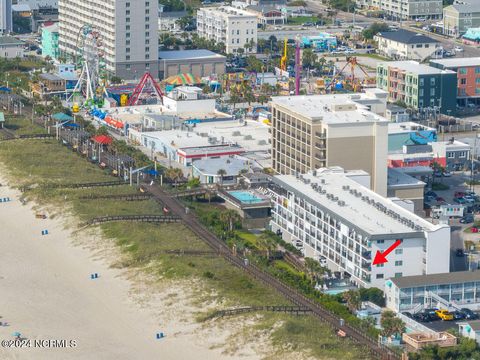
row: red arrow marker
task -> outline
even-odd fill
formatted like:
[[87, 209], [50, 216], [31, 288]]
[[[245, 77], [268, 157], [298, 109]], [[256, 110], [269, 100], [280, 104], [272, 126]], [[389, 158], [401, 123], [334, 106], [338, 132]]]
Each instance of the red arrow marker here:
[[394, 249], [400, 245], [402, 241], [398, 239], [397, 239], [394, 244], [393, 244], [387, 249], [383, 252], [383, 253], [378, 250], [377, 251], [374, 259], [372, 265], [382, 264], [388, 262], [388, 260], [386, 258]]

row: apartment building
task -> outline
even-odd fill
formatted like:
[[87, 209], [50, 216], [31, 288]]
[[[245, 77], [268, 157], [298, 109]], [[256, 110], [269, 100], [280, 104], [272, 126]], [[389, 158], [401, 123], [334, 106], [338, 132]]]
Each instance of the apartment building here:
[[[425, 220], [391, 200], [384, 198], [365, 186], [364, 172], [345, 172], [341, 169], [319, 169], [303, 175], [282, 175], [274, 176], [270, 192], [273, 202], [271, 226], [272, 230], [281, 232], [283, 239], [302, 249], [305, 256], [326, 259], [327, 265], [332, 271], [345, 271], [358, 286], [383, 288], [386, 279], [417, 275], [449, 272], [450, 250], [450, 228], [446, 225], [435, 225]], [[372, 261], [377, 251], [384, 251], [397, 240], [401, 240], [401, 244], [389, 255], [387, 263], [372, 266]]]
[[305, 173], [314, 169], [333, 166], [340, 166], [347, 170], [362, 169], [371, 175], [371, 187], [380, 194], [385, 195], [387, 178], [386, 166], [387, 160], [388, 120], [374, 113], [369, 110], [377, 103], [386, 104], [386, 94], [382, 91], [375, 91], [373, 95], [369, 94], [347, 94], [273, 97], [272, 102], [272, 167], [277, 174]]
[[434, 56], [440, 47], [439, 41], [419, 33], [414, 32], [402, 29], [394, 31], [381, 32], [374, 36], [374, 40], [377, 42], [378, 52], [387, 57], [397, 60], [415, 60], [422, 61], [430, 57]]
[[456, 58], [433, 60], [430, 61], [430, 66], [444, 70], [450, 70], [457, 73], [457, 103], [461, 106], [465, 106], [469, 103], [480, 104], [480, 57], [474, 57], [470, 58]]
[[[252, 53], [256, 52], [257, 34], [257, 24], [258, 20], [256, 15], [247, 11], [228, 6], [213, 8], [202, 8], [197, 11], [197, 31], [199, 36], [213, 40], [218, 43], [224, 43], [226, 47], [226, 53], [230, 54], [238, 52], [238, 49], [242, 49], [247, 53]], [[254, 46], [249, 47], [249, 44]]]
[[12, 19], [12, 0], [0, 0], [0, 35], [4, 35], [9, 33], [12, 32], [13, 27], [12, 29], [13, 24]]
[[440, 274], [409, 276], [387, 280], [384, 286], [386, 298], [386, 306], [390, 309], [397, 312], [411, 311], [415, 309], [421, 309], [424, 307], [435, 307], [439, 303], [445, 308], [469, 308], [473, 310], [480, 310], [480, 271], [463, 271]]
[[470, 28], [476, 28], [480, 27], [480, 0], [463, 0], [454, 2], [454, 4], [447, 6], [443, 9], [443, 16], [444, 34], [457, 37], [462, 35]]
[[146, 70], [157, 76], [158, 72], [158, 2], [153, 0], [105, 0], [101, 1], [93, 0], [59, 0], [59, 48], [63, 55], [74, 56], [77, 52], [77, 43], [80, 31], [84, 25], [89, 25], [100, 34], [102, 41], [101, 49], [104, 54], [106, 69], [110, 74], [114, 74], [124, 79], [133, 79], [140, 78]]
[[376, 8], [383, 11], [387, 16], [389, 18], [395, 20], [406, 20], [429, 19], [441, 19], [443, 6], [442, 0], [357, 0], [357, 3], [360, 3], [362, 7], [367, 7]]
[[49, 26], [42, 27], [42, 56], [44, 57], [48, 56], [53, 59], [58, 59], [60, 54], [59, 50], [58, 37], [59, 37], [58, 30], [58, 22]]
[[408, 106], [414, 108], [439, 108], [440, 112], [444, 114], [449, 114], [454, 112], [456, 108], [456, 97], [451, 95], [456, 93], [457, 76], [454, 71], [438, 69], [412, 61], [396, 61], [392, 62], [381, 62], [377, 64], [377, 87], [378, 87], [388, 92], [388, 97], [390, 102], [402, 101]]
[[14, 37], [10, 36], [0, 36], [0, 58], [14, 59], [15, 58], [20, 57], [20, 58], [24, 56], [24, 50], [25, 42]]

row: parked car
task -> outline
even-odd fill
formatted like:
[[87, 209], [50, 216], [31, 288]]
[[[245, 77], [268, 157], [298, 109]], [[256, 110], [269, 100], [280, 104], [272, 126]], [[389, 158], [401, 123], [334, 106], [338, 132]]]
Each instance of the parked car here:
[[459, 46], [455, 46], [453, 49], [454, 52], [463, 52], [464, 50], [463, 48]]
[[402, 314], [408, 317], [413, 319], [413, 315], [409, 312], [403, 312]]
[[459, 248], [456, 251], [456, 256], [459, 257], [463, 257], [465, 256], [464, 251], [463, 249]]
[[424, 314], [428, 317], [429, 321], [435, 321], [440, 319], [436, 313], [437, 309], [425, 309], [424, 312]]
[[454, 318], [453, 314], [449, 312], [450, 311], [444, 309], [440, 309], [435, 312], [438, 317], [443, 321], [452, 321]]
[[472, 233], [478, 233], [479, 231], [478, 227], [474, 226], [472, 226], [470, 230], [471, 230]]
[[472, 310], [465, 308], [461, 308], [461, 312], [465, 315], [465, 319], [474, 320], [479, 318], [478, 314], [474, 313]]
[[466, 224], [473, 223], [474, 221], [474, 216], [472, 214], [468, 214], [464, 216], [460, 219], [460, 223]]
[[446, 200], [442, 197], [437, 197], [436, 200], [438, 202], [446, 202]]
[[458, 197], [460, 198], [455, 198], [453, 201], [456, 203], [461, 204], [465, 204], [467, 201], [462, 197]]
[[466, 203], [472, 204], [475, 203], [475, 198], [473, 196], [469, 195], [466, 195], [462, 198], [464, 199]]
[[416, 321], [424, 323], [427, 322], [431, 322], [430, 315], [429, 315], [425, 313], [418, 313], [413, 315], [413, 319]]
[[458, 191], [454, 193], [454, 197], [457, 198], [459, 198], [464, 196], [467, 194], [464, 192], [458, 192]]
[[454, 320], [461, 320], [465, 319], [465, 314], [463, 312], [459, 311], [456, 311], [452, 312], [452, 314], [454, 318]]
[[451, 172], [447, 171], [444, 171], [442, 175], [445, 177], [451, 177], [452, 176]]
[[435, 177], [442, 177], [442, 172], [440, 171], [435, 171], [434, 174]]
[[425, 196], [431, 196], [436, 198], [437, 196], [437, 194], [433, 191], [429, 190], [431, 191], [427, 191], [425, 194]]

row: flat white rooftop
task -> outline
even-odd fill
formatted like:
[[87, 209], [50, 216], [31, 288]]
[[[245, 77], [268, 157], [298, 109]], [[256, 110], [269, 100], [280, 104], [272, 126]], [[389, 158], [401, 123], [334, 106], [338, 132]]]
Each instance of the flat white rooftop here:
[[421, 131], [425, 130], [436, 131], [436, 129], [434, 128], [429, 127], [413, 122], [402, 122], [396, 123], [390, 122], [388, 125], [388, 134], [394, 134], [409, 133], [413, 131]]
[[389, 189], [393, 189], [423, 187], [426, 185], [424, 182], [419, 180], [414, 177], [409, 175], [402, 171], [400, 171], [395, 168], [388, 168], [388, 175], [387, 186]]
[[437, 63], [442, 65], [447, 68], [453, 68], [467, 66], [480, 66], [480, 57], [469, 57], [467, 58], [457, 58], [443, 59], [439, 59], [431, 60], [430, 63]]
[[367, 110], [366, 106], [356, 102], [356, 100], [365, 102], [361, 100], [379, 101], [365, 94], [330, 94], [328, 95], [315, 95], [287, 96], [273, 97], [271, 103], [286, 108], [290, 111], [312, 120], [320, 120], [327, 124], [345, 124], [363, 122], [361, 123], [389, 122], [386, 119]]
[[448, 225], [435, 225], [425, 220], [396, 204], [390, 200], [381, 196], [351, 179], [343, 173], [324, 168], [317, 170], [316, 176], [311, 173], [303, 175], [303, 180], [292, 175], [282, 175], [274, 176], [274, 182], [283, 187], [315, 202], [366, 232], [371, 236], [377, 235], [400, 234], [412, 234], [427, 231], [434, 231]]
[[453, 74], [456, 73], [450, 70], [444, 70], [428, 66], [428, 65], [421, 64], [415, 61], [411, 60], [407, 60], [405, 61], [401, 61], [381, 62], [377, 64], [377, 66], [382, 65], [380, 66], [395, 68], [416, 74], [423, 75], [448, 74], [449, 73]]

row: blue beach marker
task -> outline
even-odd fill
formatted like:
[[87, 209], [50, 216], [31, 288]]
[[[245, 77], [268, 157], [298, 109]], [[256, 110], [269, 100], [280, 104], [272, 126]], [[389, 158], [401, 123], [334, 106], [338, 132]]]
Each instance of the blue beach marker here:
[[42, 230], [41, 234], [44, 235], [48, 235], [48, 230]]
[[156, 334], [156, 339], [161, 339], [165, 337], [164, 333], [162, 332]]

